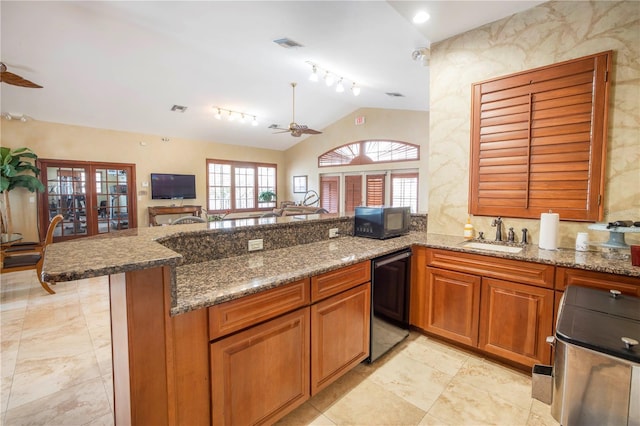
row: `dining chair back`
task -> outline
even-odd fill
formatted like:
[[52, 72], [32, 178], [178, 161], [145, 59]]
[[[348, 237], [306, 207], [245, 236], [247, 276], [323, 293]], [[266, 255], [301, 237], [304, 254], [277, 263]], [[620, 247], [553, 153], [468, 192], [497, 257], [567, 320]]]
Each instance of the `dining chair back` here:
[[63, 216], [59, 214], [54, 217], [49, 224], [45, 238], [42, 243], [36, 246], [30, 251], [20, 250], [22, 251], [10, 251], [10, 247], [2, 252], [2, 260], [0, 273], [6, 273], [34, 269], [36, 270], [37, 277], [42, 287], [50, 294], [56, 294], [49, 286], [49, 283], [42, 280], [42, 268], [46, 246], [52, 243], [55, 229], [59, 223], [63, 221]]

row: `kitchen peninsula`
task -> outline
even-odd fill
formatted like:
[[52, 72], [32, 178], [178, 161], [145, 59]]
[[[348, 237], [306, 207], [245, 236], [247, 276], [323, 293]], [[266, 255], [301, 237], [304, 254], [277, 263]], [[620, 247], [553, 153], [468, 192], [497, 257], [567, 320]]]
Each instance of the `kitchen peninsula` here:
[[[234, 421], [228, 406], [238, 402], [220, 393], [219, 377], [229, 371], [229, 361], [246, 341], [230, 341], [252, 331], [252, 341], [262, 340], [268, 355], [259, 361], [265, 362], [280, 353], [288, 363], [297, 361], [300, 373], [289, 382], [269, 383], [270, 393], [286, 402], [252, 420], [274, 421], [306, 400], [311, 393], [309, 381], [313, 382], [313, 353], [309, 356], [309, 341], [314, 338], [313, 325], [309, 326], [309, 315], [348, 305], [347, 311], [367, 311], [366, 297], [369, 293], [368, 260], [410, 246], [420, 250], [442, 249], [452, 253], [473, 254], [561, 267], [638, 278], [640, 270], [629, 262], [604, 259], [597, 253], [589, 253], [579, 259], [571, 249], [548, 253], [530, 245], [519, 253], [492, 253], [463, 247], [463, 238], [426, 234], [424, 216], [413, 217], [413, 232], [405, 236], [382, 241], [350, 237], [353, 230], [353, 217], [332, 215], [313, 215], [306, 217], [290, 217], [241, 220], [123, 230], [108, 236], [53, 244], [47, 249], [43, 275], [50, 282], [68, 281], [102, 275], [110, 276], [116, 424], [215, 424]], [[337, 293], [313, 299], [314, 282], [345, 285]], [[355, 350], [353, 354], [342, 354], [347, 358], [343, 367], [329, 374], [334, 378], [363, 359], [362, 354]], [[265, 251], [246, 253], [248, 239], [263, 239]], [[345, 330], [349, 338], [355, 336], [368, 319], [355, 316], [351, 318], [361, 328]], [[269, 336], [279, 336], [277, 352], [268, 352]], [[342, 236], [328, 240], [328, 229], [338, 227]], [[250, 328], [234, 328], [233, 323], [251, 322]], [[262, 402], [242, 400], [245, 407], [257, 406]], [[229, 341], [231, 345], [218, 352], [216, 344]], [[232, 332], [220, 331], [230, 323]], [[293, 356], [287, 358], [282, 343]], [[423, 258], [415, 256], [416, 264]], [[328, 300], [330, 308], [323, 310]]]

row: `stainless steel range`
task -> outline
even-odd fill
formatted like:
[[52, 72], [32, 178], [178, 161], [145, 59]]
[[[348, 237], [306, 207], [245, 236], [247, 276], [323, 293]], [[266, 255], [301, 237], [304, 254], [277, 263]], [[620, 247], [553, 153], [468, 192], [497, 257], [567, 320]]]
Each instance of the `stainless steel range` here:
[[555, 332], [555, 358], [553, 368], [553, 391], [551, 409], [552, 416], [563, 425], [617, 425], [640, 426], [640, 348], [637, 343], [640, 338], [640, 298], [623, 295], [614, 290], [610, 292], [577, 286], [568, 286], [562, 300]]

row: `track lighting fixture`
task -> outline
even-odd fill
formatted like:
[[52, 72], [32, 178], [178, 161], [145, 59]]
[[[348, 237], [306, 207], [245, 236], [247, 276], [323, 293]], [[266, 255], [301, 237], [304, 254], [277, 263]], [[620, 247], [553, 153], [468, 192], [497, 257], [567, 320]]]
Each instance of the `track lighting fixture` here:
[[316, 65], [313, 65], [312, 68], [312, 73], [309, 77], [309, 80], [313, 82], [317, 82], [319, 79]]
[[324, 80], [327, 87], [331, 87], [332, 86], [334, 82], [334, 78], [332, 74], [331, 74], [327, 71], [325, 74]]
[[218, 107], [212, 107], [215, 111], [214, 116], [217, 120], [221, 120], [224, 114], [228, 122], [236, 121], [242, 124], [247, 123], [251, 117], [252, 118], [251, 123], [252, 126], [257, 126], [258, 124], [257, 118], [255, 115], [249, 114], [242, 112], [230, 110]]
[[[314, 63], [310, 61], [305, 62], [312, 67], [312, 71], [309, 77], [309, 81], [315, 82], [319, 81], [319, 71], [324, 73], [323, 79], [327, 87], [331, 87], [337, 79], [338, 82], [336, 86], [335, 92], [342, 93], [346, 90], [344, 85], [348, 82], [345, 78], [334, 73], [329, 70], [325, 69]], [[358, 96], [360, 94], [361, 88], [357, 86], [355, 82], [352, 80], [351, 91], [354, 96]]]

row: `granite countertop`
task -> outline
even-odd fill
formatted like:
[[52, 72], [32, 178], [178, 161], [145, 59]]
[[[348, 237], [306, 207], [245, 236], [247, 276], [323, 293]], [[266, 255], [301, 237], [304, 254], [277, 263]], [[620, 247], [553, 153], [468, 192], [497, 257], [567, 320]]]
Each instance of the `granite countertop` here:
[[633, 267], [629, 259], [612, 259], [604, 257], [600, 251], [578, 252], [571, 249], [561, 249], [554, 251], [540, 250], [536, 245], [527, 245], [521, 252], [516, 254], [473, 249], [464, 246], [465, 241], [462, 237], [414, 232], [404, 236], [385, 240], [377, 240], [348, 236], [285, 248], [257, 252], [205, 262], [182, 265], [182, 256], [158, 243], [165, 237], [184, 234], [219, 232], [201, 224], [150, 228], [122, 231], [105, 238], [90, 238], [49, 245], [45, 257], [43, 279], [53, 282], [67, 281], [167, 265], [175, 268], [175, 290], [170, 314], [175, 315], [241, 297], [399, 250], [415, 244], [430, 247], [554, 265], [631, 276], [640, 277], [640, 267]]

